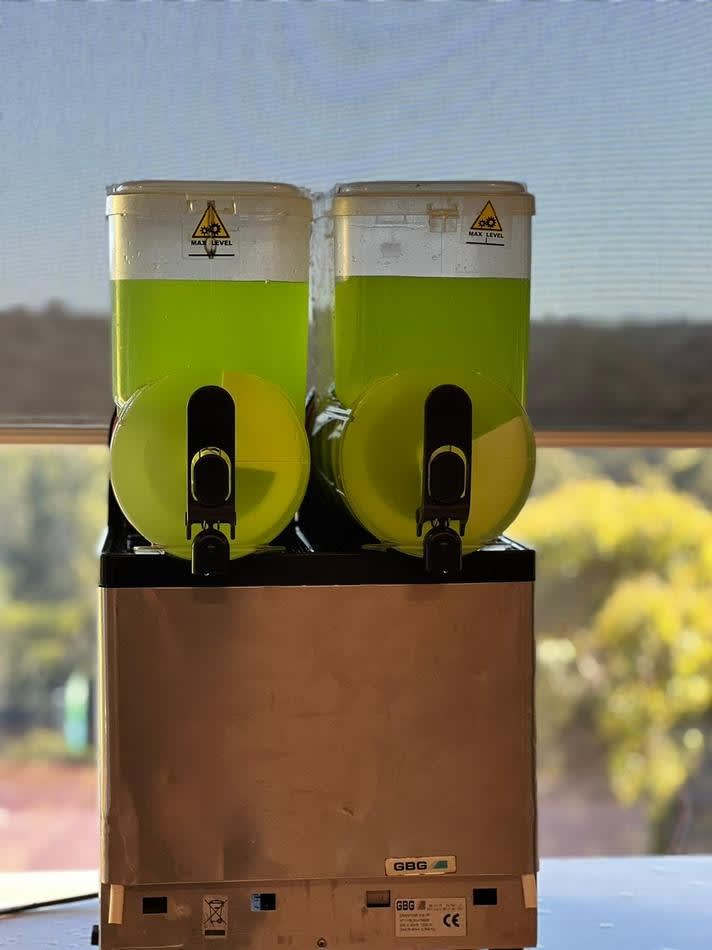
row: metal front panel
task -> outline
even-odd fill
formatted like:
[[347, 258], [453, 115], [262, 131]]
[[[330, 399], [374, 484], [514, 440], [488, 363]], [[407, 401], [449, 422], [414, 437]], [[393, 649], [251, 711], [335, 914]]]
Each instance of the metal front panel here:
[[102, 811], [103, 881], [125, 885], [180, 882], [382, 879], [386, 858], [416, 855], [457, 855], [457, 875], [516, 876], [536, 870], [533, 707], [532, 584], [495, 584], [298, 588], [130, 589], [104, 591], [102, 648], [103, 700]]
[[[102, 885], [101, 950], [203, 950], [207, 946], [232, 950], [321, 950], [347, 950], [367, 946], [369, 950], [412, 950], [413, 946], [438, 950], [472, 950], [483, 947], [520, 947], [536, 945], [536, 907], [525, 905], [521, 878], [441, 878], [433, 879], [363, 882], [341, 881], [261, 883], [258, 890], [271, 892], [275, 897], [274, 911], [253, 912], [251, 897], [256, 889], [254, 884], [200, 884], [125, 888], [119, 922], [108, 923], [109, 885]], [[399, 936], [399, 906], [408, 898], [418, 906], [422, 901], [456, 902], [462, 911], [454, 926], [438, 926], [439, 935], [427, 937]], [[366, 893], [369, 888], [389, 888], [390, 905], [386, 907], [366, 907]], [[473, 887], [497, 889], [497, 905], [478, 906], [473, 899]], [[166, 914], [144, 914], [143, 897], [166, 896]], [[206, 913], [206, 896], [221, 898], [218, 914]], [[224, 940], [204, 935], [210, 929], [224, 930]], [[438, 915], [435, 924], [443, 923]]]

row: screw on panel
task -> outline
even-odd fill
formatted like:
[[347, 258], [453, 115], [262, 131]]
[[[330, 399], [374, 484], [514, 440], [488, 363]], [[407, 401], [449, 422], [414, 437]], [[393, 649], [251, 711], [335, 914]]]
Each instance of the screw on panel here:
[[316, 946], [320, 949], [318, 950], [324, 950], [328, 947], [328, 943], [326, 939], [322, 937], [323, 938], [319, 938], [316, 942]]

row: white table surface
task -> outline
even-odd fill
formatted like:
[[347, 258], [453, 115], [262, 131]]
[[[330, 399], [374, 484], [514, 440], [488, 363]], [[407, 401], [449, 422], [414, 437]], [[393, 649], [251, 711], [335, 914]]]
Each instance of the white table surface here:
[[[539, 883], [540, 943], [541, 950], [712, 950], [712, 856], [686, 857], [590, 859], [551, 859], [542, 861]], [[71, 950], [88, 948], [92, 924], [98, 922], [98, 902], [94, 901], [11, 917], [0, 917], [0, 947], [18, 950]], [[96, 872], [49, 872], [45, 874], [0, 874], [0, 907], [15, 903], [91, 891], [96, 885]]]

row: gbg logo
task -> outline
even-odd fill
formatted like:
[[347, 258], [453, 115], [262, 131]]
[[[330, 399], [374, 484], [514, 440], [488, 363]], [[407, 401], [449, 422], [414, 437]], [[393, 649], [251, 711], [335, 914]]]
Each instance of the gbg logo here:
[[393, 869], [397, 872], [403, 872], [428, 871], [428, 862], [421, 859], [419, 860], [397, 860], [393, 862]]
[[431, 875], [456, 873], [456, 859], [454, 855], [447, 856], [425, 856], [394, 858], [386, 859], [385, 868], [387, 876], [410, 875]]

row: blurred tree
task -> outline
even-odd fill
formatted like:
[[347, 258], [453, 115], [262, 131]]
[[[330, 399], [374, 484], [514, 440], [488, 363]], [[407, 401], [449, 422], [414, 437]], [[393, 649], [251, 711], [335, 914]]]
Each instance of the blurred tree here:
[[623, 802], [644, 801], [651, 821], [651, 845], [659, 847], [673, 801], [703, 762], [712, 709], [712, 515], [700, 501], [673, 488], [668, 458], [646, 478], [639, 455], [636, 463], [642, 484], [618, 484], [603, 478], [570, 480], [531, 500], [511, 530], [537, 548], [539, 557], [537, 604], [541, 725], [551, 714], [553, 721], [543, 727], [546, 740], [580, 752], [576, 738], [586, 734], [590, 751], [591, 721], [606, 753], [613, 789]]
[[[710, 744], [712, 705], [712, 518], [704, 503], [712, 501], [712, 453], [699, 450], [558, 450], [542, 451], [533, 496], [510, 532], [538, 548], [537, 616], [539, 668], [538, 691], [540, 752], [544, 772], [566, 771], [591, 788], [605, 769], [620, 800], [644, 802], [651, 820], [651, 847], [664, 850], [681, 844], [693, 810], [696, 830], [708, 824], [707, 848], [712, 846], [712, 751]], [[73, 671], [94, 673], [97, 557], [105, 516], [107, 454], [103, 448], [0, 446], [0, 705], [0, 734], [34, 729], [41, 740], [32, 749], [47, 749], [47, 728], [57, 726], [53, 696]]]
[[97, 551], [105, 516], [106, 477], [106, 451], [99, 447], [74, 447], [4, 446], [0, 450], [0, 526], [0, 727], [8, 731], [55, 725], [54, 693], [75, 669], [93, 675], [95, 650]]

